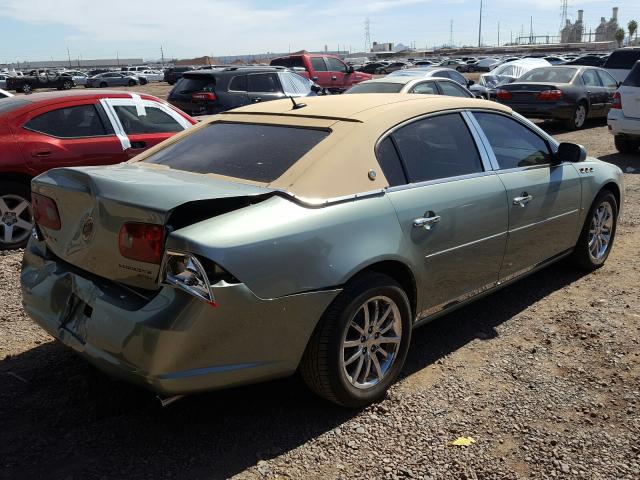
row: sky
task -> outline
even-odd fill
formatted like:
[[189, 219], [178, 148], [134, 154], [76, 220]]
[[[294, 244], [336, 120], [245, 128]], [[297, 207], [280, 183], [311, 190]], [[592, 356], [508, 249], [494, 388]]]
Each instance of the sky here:
[[[158, 59], [162, 46], [165, 58], [190, 58], [206, 55], [216, 56], [305, 50], [342, 49], [362, 52], [365, 43], [364, 22], [369, 17], [371, 41], [401, 43], [422, 48], [449, 43], [453, 20], [453, 39], [455, 45], [478, 44], [479, 0], [199, 0], [111, 0], [107, 2], [80, 0], [0, 0], [0, 63], [57, 59], [67, 59], [67, 48], [72, 59], [131, 58]], [[561, 0], [483, 0], [483, 44], [494, 45], [498, 43], [498, 23], [501, 43], [519, 35], [522, 30], [528, 36], [532, 17], [534, 35], [557, 35], [560, 24]], [[640, 20], [640, 0], [569, 0], [569, 18], [574, 20], [578, 9], [584, 9], [586, 27], [595, 29], [603, 15], [609, 20], [612, 6], [619, 6], [619, 21], [624, 27], [632, 19]]]

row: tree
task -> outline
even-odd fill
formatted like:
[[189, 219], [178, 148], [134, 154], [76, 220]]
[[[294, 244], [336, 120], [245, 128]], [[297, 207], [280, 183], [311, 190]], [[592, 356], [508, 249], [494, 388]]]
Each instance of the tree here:
[[622, 45], [622, 43], [625, 37], [625, 33], [624, 29], [620, 28], [618, 28], [615, 33], [614, 37], [617, 42], [618, 42], [618, 46], [621, 47]]
[[636, 21], [635, 20], [631, 20], [628, 24], [629, 38], [631, 43], [631, 39], [633, 39], [635, 33], [636, 37], [636, 41], [637, 39], [637, 33], [638, 25]]

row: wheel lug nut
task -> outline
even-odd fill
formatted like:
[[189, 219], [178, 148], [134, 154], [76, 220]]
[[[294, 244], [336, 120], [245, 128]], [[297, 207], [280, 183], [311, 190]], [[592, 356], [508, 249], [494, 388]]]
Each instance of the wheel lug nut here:
[[364, 336], [362, 336], [360, 340], [362, 344], [363, 343], [366, 341], [366, 337]]

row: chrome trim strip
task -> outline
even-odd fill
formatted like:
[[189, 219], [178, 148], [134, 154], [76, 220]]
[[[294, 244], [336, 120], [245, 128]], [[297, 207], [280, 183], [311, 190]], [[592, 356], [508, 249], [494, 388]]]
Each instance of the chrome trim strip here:
[[447, 253], [452, 251], [479, 243], [488, 240], [502, 236], [508, 235], [507, 231], [485, 237], [463, 244], [459, 245], [443, 250], [425, 256], [425, 260], [426, 259], [439, 255], [443, 253]]
[[123, 151], [131, 148], [131, 143], [120, 122], [108, 98], [104, 98], [99, 100], [107, 116], [113, 127], [115, 134], [118, 138], [121, 144]]
[[494, 162], [495, 158], [493, 152], [488, 144], [484, 135], [476, 120], [469, 111], [463, 111], [461, 114], [475, 142], [483, 164], [484, 170], [487, 171], [496, 170]]
[[546, 223], [547, 222], [552, 221], [561, 217], [572, 214], [578, 212], [578, 209], [573, 209], [573, 210], [551, 217], [549, 217], [543, 220], [523, 226], [512, 229], [509, 230], [509, 233], [518, 231], [523, 230], [530, 227], [535, 226]]
[[421, 187], [452, 182], [475, 178], [483, 177], [496, 174], [492, 171], [484, 171], [475, 173], [457, 176], [431, 180], [426, 181], [417, 183], [409, 183], [404, 185], [400, 185], [386, 188], [386, 192], [390, 193], [398, 191]]

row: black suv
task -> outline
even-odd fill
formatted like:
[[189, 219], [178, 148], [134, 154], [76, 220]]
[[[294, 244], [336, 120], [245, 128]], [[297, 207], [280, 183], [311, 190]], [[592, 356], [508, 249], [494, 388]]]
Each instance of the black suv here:
[[163, 80], [169, 84], [169, 85], [173, 85], [182, 77], [185, 72], [194, 70], [194, 67], [188, 66], [186, 67], [175, 67], [169, 68], [164, 72], [164, 76]]
[[191, 115], [214, 114], [231, 109], [253, 103], [279, 99], [286, 97], [299, 97], [313, 95], [320, 90], [311, 81], [284, 67], [232, 67], [186, 72], [171, 91], [168, 97], [168, 102]]

